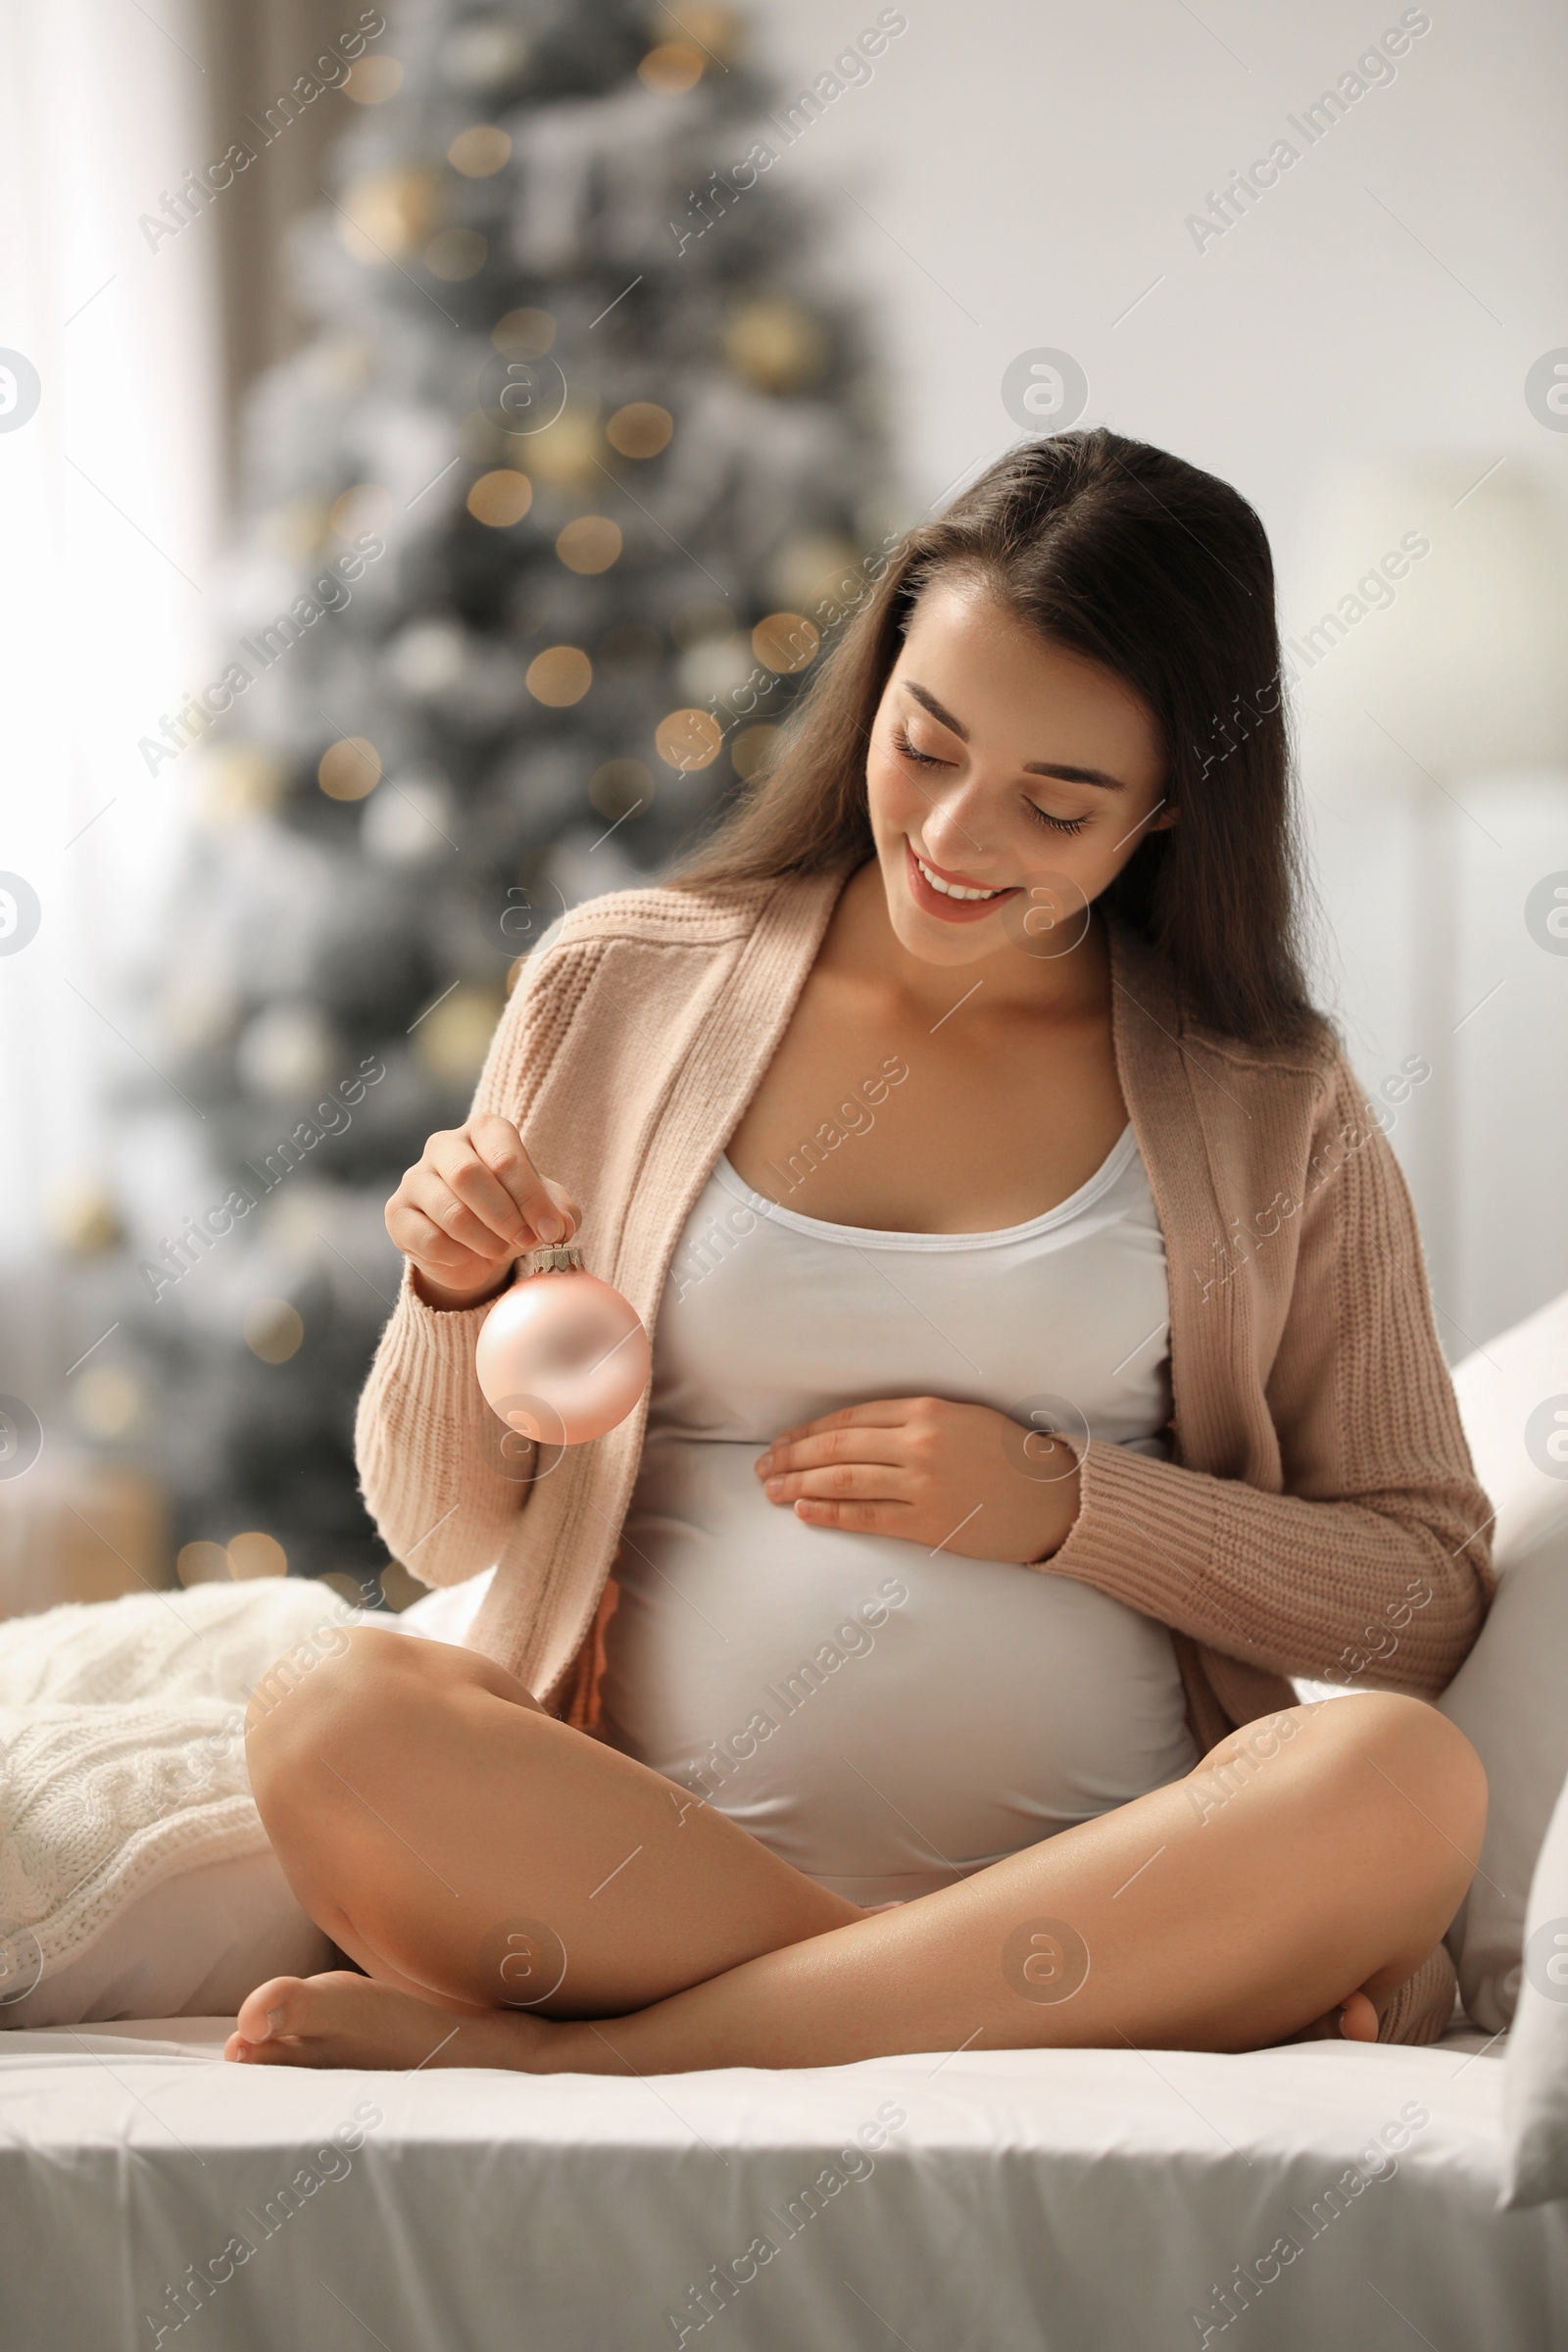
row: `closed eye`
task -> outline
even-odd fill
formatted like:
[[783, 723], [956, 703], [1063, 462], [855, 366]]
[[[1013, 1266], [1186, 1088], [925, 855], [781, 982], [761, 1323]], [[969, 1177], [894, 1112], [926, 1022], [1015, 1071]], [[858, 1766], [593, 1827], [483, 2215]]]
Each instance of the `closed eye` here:
[[1062, 819], [1048, 812], [1026, 798], [1025, 805], [1036, 819], [1045, 826], [1062, 833], [1075, 834], [1081, 830], [1088, 820], [1086, 816], [1081, 815], [1070, 819]]
[[[899, 726], [894, 729], [894, 746], [900, 756], [913, 764], [929, 768], [955, 764], [915, 748], [906, 728]], [[1082, 815], [1068, 819], [1058, 818], [1024, 797], [1024, 805], [1033, 818], [1043, 826], [1059, 833], [1071, 835], [1081, 831], [1088, 819]]]
[[899, 755], [916, 765], [931, 767], [953, 764], [937, 757], [917, 750], [905, 729], [900, 727], [895, 729], [894, 742]]

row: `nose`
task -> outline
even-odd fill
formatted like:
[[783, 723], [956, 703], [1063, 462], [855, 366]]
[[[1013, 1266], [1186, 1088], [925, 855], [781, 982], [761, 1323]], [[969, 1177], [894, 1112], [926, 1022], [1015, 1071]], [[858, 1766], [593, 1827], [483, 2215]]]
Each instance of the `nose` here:
[[948, 870], [969, 874], [978, 882], [986, 878], [986, 870], [995, 855], [989, 841], [994, 826], [986, 821], [984, 790], [971, 780], [933, 794], [919, 827], [920, 840], [929, 857]]

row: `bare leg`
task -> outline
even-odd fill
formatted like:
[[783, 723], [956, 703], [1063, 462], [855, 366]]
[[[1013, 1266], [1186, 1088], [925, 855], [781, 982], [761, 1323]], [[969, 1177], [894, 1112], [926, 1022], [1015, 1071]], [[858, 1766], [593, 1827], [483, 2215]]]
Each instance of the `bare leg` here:
[[[441, 1838], [438, 1810], [481, 1815], [463, 1844], [475, 1888], [445, 1896], [413, 1861], [392, 1875], [385, 1829], [359, 1885], [312, 1815], [332, 1724], [323, 1682], [311, 1739], [302, 1716], [296, 1763], [314, 1759], [294, 1797], [284, 1797], [261, 1740], [258, 1798], [307, 1907], [314, 1842], [355, 1927], [446, 2009], [362, 1978], [275, 1979], [246, 2001], [228, 2054], [268, 2063], [417, 2065], [462, 2022], [436, 2063], [594, 2072], [834, 2064], [897, 2052], [972, 2046], [1153, 2046], [1244, 2050], [1293, 2037], [1363, 1992], [1361, 2028], [1444, 1933], [1471, 1878], [1485, 1821], [1485, 1777], [1467, 1740], [1422, 1702], [1378, 1693], [1285, 1711], [1262, 1742], [1254, 1726], [1219, 1745], [1192, 1776], [898, 1910], [868, 1916], [822, 1892], [705, 1808], [650, 1842], [661, 1803], [676, 1821], [669, 1785], [559, 1726], [517, 1710], [536, 1739], [529, 1756], [501, 1767], [493, 1735], [471, 1731], [440, 1792], [406, 1809], [397, 1774], [375, 1800], [413, 1844]], [[589, 1940], [574, 1990], [598, 2002], [594, 2017], [499, 2010], [455, 1920], [472, 1906], [551, 1918], [550, 1903]], [[598, 1948], [594, 1912], [645, 1861], [644, 1890], [613, 1915], [633, 1953]], [[638, 1995], [637, 1984], [675, 1976], [685, 1988]], [[712, 1952], [750, 1942], [745, 1955], [712, 1963]], [[594, 1881], [641, 1845], [608, 1886]]]
[[325, 1660], [277, 1702], [253, 1701], [246, 1737], [253, 1789], [281, 1866], [307, 1912], [372, 1977], [446, 2002], [488, 2008], [539, 1992], [544, 2015], [604, 2016], [639, 2007], [755, 1956], [861, 1918], [860, 1907], [820, 1887], [673, 1783], [547, 1715], [516, 1679], [481, 1655], [369, 1628], [351, 1633], [346, 1654]]

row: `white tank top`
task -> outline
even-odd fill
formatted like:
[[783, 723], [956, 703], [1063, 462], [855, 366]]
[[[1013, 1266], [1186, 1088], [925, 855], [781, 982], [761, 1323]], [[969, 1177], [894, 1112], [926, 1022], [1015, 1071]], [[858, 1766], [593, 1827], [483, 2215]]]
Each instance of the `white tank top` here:
[[621, 1597], [608, 1628], [602, 1737], [723, 1811], [806, 1875], [864, 1905], [919, 1895], [1177, 1777], [1198, 1761], [1168, 1630], [1094, 1589], [1044, 1569], [967, 1558], [904, 1540], [812, 1527], [767, 1499], [752, 1464], [775, 1434], [850, 1403], [923, 1394], [989, 1405], [1021, 1420], [1045, 1397], [1050, 1424], [1158, 1454], [1170, 1409], [1164, 1243], [1130, 1125], [1097, 1174], [1054, 1210], [1004, 1231], [953, 1236], [885, 1232], [813, 1220], [753, 1192], [721, 1156], [680, 1238], [657, 1320], [647, 1440], [615, 1572]]

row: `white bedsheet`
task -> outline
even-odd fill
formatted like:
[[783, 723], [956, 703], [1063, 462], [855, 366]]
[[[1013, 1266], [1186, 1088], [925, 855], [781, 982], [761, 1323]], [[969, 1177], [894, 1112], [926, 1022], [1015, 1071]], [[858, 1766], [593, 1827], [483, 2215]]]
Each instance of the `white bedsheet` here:
[[[0, 2042], [0, 2335], [8, 2352], [109, 2352], [170, 2344], [231, 2352], [633, 2352], [688, 2344], [760, 2352], [1143, 2352], [1207, 2343], [1281, 2352], [1540, 2352], [1568, 2342], [1568, 2207], [1498, 2215], [1501, 2057], [1470, 2033], [1429, 2049], [1320, 2043], [1235, 2058], [1135, 2051], [940, 2054], [792, 2073], [734, 2071], [635, 2081], [431, 2070], [407, 2076], [228, 2068], [217, 2061], [226, 2021], [184, 2020], [128, 2027], [17, 2032]], [[1428, 2116], [1392, 2172], [1334, 2204], [1325, 2193], [1408, 2102]], [[239, 2234], [255, 2249], [179, 2327], [169, 2292]], [[1229, 2323], [1213, 2291], [1284, 2237], [1300, 2248]], [[707, 2320], [691, 2292], [760, 2238], [774, 2249]]]

